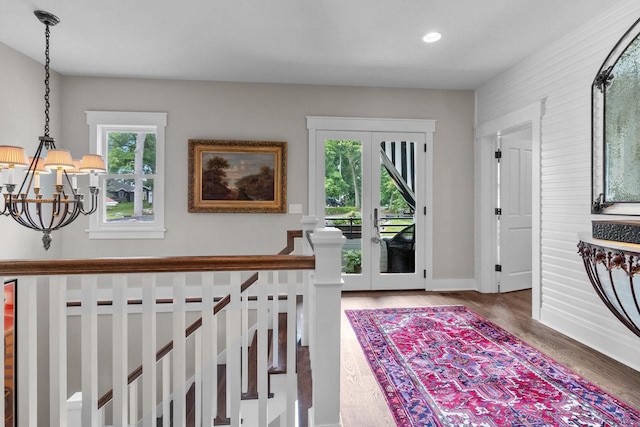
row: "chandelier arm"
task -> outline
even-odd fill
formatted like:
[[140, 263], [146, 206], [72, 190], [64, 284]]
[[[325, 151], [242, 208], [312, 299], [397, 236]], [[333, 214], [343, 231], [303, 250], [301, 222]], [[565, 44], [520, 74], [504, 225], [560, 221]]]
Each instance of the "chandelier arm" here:
[[18, 199], [18, 195], [12, 198], [11, 209], [12, 218], [20, 224], [28, 228], [36, 230], [40, 229], [35, 222], [31, 216], [29, 205], [26, 201], [26, 198]]
[[85, 215], [90, 215], [97, 211], [98, 205], [98, 200], [99, 190], [96, 186], [91, 189], [91, 207], [89, 211], [83, 211], [84, 216]]
[[29, 167], [19, 189], [18, 193], [21, 194], [24, 192], [28, 192], [31, 188], [33, 177], [35, 173], [38, 161], [39, 157], [40, 158], [43, 146], [43, 138], [45, 137], [40, 137], [40, 142], [33, 157]]
[[[76, 203], [73, 210], [69, 212], [67, 208], [67, 213], [65, 214], [66, 218], [61, 217], [61, 222], [51, 228], [52, 231], [57, 230], [64, 227], [69, 224], [76, 220], [81, 212]], [[62, 219], [64, 219], [64, 221], [62, 221]]]
[[56, 218], [60, 216], [61, 212], [61, 206], [62, 204], [61, 199], [63, 195], [64, 194], [58, 193], [57, 192], [54, 196], [54, 201], [52, 205], [52, 211], [51, 220], [48, 228], [52, 228], [54, 222]]
[[4, 197], [3, 198], [4, 204], [2, 212], [0, 212], [1, 215], [5, 216], [9, 216], [10, 214], [9, 206], [8, 197], [10, 197], [10, 193], [4, 193], [3, 195]]

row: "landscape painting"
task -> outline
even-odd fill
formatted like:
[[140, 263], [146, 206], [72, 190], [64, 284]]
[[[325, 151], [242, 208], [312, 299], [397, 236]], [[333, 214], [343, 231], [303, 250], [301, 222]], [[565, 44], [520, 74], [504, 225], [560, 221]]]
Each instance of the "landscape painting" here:
[[200, 140], [189, 140], [189, 212], [229, 212], [282, 213], [286, 212], [286, 142], [262, 141]]

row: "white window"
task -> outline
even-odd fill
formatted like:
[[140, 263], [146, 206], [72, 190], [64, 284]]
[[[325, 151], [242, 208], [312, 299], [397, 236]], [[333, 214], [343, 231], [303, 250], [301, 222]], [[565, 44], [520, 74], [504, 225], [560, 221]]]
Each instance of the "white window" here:
[[100, 176], [100, 193], [98, 211], [91, 216], [89, 232], [90, 238], [101, 239], [123, 239], [164, 238], [164, 157], [166, 113], [87, 111], [87, 123], [90, 129], [91, 151], [104, 157], [107, 173]]

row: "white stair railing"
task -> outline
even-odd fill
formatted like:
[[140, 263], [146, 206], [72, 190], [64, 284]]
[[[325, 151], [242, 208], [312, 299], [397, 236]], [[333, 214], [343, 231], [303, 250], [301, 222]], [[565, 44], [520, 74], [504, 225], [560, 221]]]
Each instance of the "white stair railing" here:
[[[218, 413], [218, 363], [226, 362], [226, 413], [231, 426], [250, 425], [265, 426], [277, 419], [281, 426], [295, 426], [297, 393], [296, 356], [298, 295], [305, 294], [305, 303], [303, 325], [307, 325], [310, 350], [328, 345], [339, 350], [340, 264], [341, 233], [334, 229], [316, 229], [312, 234], [317, 255], [288, 255], [238, 257], [175, 257], [160, 259], [59, 260], [0, 262], [0, 277], [7, 279], [18, 278], [18, 415], [21, 426], [38, 426], [38, 409], [49, 407], [47, 426], [68, 426], [67, 398], [78, 391], [82, 393], [81, 426], [130, 425], [155, 426], [161, 414], [166, 427], [172, 412], [173, 426], [187, 426], [186, 394], [191, 385], [195, 383], [194, 426], [210, 426]], [[324, 421], [339, 420], [339, 358], [330, 364], [312, 355], [314, 393], [309, 425], [331, 425]], [[278, 338], [278, 314], [282, 311], [287, 313], [287, 373], [269, 378], [268, 329], [273, 328], [273, 340]], [[249, 367], [239, 361], [248, 359], [248, 346], [240, 343], [252, 339], [254, 331], [257, 335], [257, 400], [241, 401], [240, 396], [250, 386], [245, 381]], [[215, 300], [224, 288], [230, 293], [229, 304], [215, 316]], [[48, 335], [49, 359], [45, 367], [38, 363], [38, 350], [47, 347], [37, 336]], [[262, 272], [253, 288], [240, 291], [243, 280], [255, 270]], [[201, 326], [185, 340], [185, 329], [197, 316], [202, 316]], [[169, 336], [174, 343], [159, 360], [155, 351]], [[269, 381], [273, 389], [280, 387], [284, 391], [269, 399]], [[48, 305], [49, 317], [41, 318], [43, 300]], [[322, 325], [322, 336], [314, 335], [314, 322]], [[141, 373], [131, 380], [130, 371], [139, 364]], [[111, 395], [99, 402], [106, 389], [112, 389]], [[222, 348], [218, 339], [223, 332], [226, 337]], [[48, 333], [38, 333], [38, 327], [48, 327]], [[322, 302], [309, 301], [310, 296], [320, 298]], [[48, 380], [37, 380], [48, 371]], [[280, 351], [274, 341], [274, 353]]]

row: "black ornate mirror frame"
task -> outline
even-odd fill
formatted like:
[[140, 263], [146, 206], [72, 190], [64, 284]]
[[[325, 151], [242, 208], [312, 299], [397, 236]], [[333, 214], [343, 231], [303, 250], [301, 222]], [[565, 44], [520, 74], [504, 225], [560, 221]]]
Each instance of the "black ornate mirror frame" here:
[[[627, 30], [608, 55], [596, 75], [592, 84], [592, 106], [591, 111], [592, 133], [592, 197], [591, 214], [609, 214], [640, 215], [640, 198], [636, 200], [607, 200], [605, 188], [606, 144], [606, 118], [605, 111], [607, 90], [615, 76], [612, 72], [618, 61], [629, 47], [635, 42], [640, 43], [640, 18]], [[627, 206], [621, 210], [620, 206]], [[640, 90], [638, 96], [640, 100]]]

